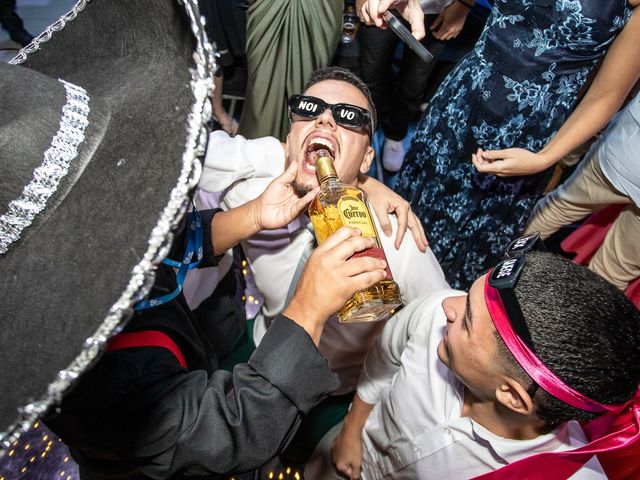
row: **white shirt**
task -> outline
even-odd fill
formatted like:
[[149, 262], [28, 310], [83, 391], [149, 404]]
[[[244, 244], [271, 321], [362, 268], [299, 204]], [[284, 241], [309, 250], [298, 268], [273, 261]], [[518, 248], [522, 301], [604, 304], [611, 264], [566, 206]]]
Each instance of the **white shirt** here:
[[640, 207], [640, 93], [621, 111], [614, 118], [600, 140], [597, 147], [601, 152], [599, 156], [600, 166], [604, 174], [607, 178], [618, 191], [626, 195], [634, 202], [636, 206]]
[[[285, 163], [284, 151], [280, 142], [272, 136], [249, 141], [240, 135], [232, 138], [223, 132], [213, 132], [210, 137], [200, 189], [210, 192], [223, 192], [221, 206], [226, 209], [237, 207], [259, 196], [270, 182], [284, 172]], [[284, 309], [287, 293], [303, 250], [313, 239], [313, 234], [307, 230], [308, 217], [302, 216], [284, 228], [261, 232], [241, 244], [253, 273], [256, 285], [264, 298], [263, 308], [256, 318], [254, 326], [254, 342], [258, 345], [272, 319]], [[381, 322], [354, 324], [341, 324], [335, 315], [326, 322], [321, 338], [319, 349], [327, 359], [329, 366], [340, 378], [341, 386], [334, 394], [339, 395], [354, 390], [364, 357], [385, 323]], [[391, 238], [381, 234], [381, 241], [394, 279], [398, 284], [405, 303], [424, 293], [449, 287], [431, 249], [421, 253], [408, 233], [397, 251], [393, 244], [398, 227], [392, 215], [393, 232]], [[379, 231], [378, 220], [374, 218]]]
[[[366, 402], [375, 405], [363, 429], [363, 457], [362, 480], [389, 478], [398, 479], [469, 479], [535, 453], [573, 449], [585, 444], [586, 438], [579, 424], [573, 421], [564, 424], [548, 434], [529, 440], [515, 440], [499, 437], [468, 417], [461, 417], [464, 391], [463, 386], [437, 357], [437, 347], [444, 334], [446, 319], [441, 303], [444, 298], [464, 293], [447, 289], [424, 296], [408, 305], [388, 322], [366, 359], [358, 387], [358, 395]], [[571, 477], [577, 479], [599, 479], [606, 478], [595, 456]]]

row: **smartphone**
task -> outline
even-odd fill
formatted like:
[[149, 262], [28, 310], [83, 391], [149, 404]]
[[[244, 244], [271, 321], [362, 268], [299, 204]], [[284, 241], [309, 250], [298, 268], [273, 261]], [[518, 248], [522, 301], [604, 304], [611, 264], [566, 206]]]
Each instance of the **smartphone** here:
[[401, 20], [388, 10], [383, 15], [383, 17], [390, 29], [427, 64], [433, 60], [433, 54], [417, 40], [413, 36], [408, 28], [403, 24]]

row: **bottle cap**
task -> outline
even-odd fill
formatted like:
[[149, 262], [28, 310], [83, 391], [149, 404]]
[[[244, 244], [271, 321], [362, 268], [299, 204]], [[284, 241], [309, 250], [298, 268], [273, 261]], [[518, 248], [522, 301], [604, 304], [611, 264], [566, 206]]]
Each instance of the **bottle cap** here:
[[337, 174], [335, 168], [333, 164], [333, 159], [328, 156], [322, 156], [317, 159], [315, 164], [316, 170], [316, 175], [319, 183], [321, 183], [328, 178], [337, 178]]

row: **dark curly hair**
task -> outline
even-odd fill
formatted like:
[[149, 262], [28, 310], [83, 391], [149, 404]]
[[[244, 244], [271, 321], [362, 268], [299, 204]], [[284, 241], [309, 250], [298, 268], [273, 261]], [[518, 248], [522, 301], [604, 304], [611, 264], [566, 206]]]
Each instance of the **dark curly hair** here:
[[[621, 291], [590, 270], [551, 253], [531, 252], [526, 254], [526, 264], [515, 288], [515, 292], [539, 358], [561, 379], [572, 388], [598, 402], [606, 404], [621, 404], [633, 397], [640, 383], [640, 313]], [[533, 397], [537, 415], [552, 428], [568, 420], [589, 420], [600, 415], [572, 407], [552, 396], [541, 388], [535, 388], [535, 384], [516, 361], [497, 332], [499, 364], [506, 372], [534, 392]]]

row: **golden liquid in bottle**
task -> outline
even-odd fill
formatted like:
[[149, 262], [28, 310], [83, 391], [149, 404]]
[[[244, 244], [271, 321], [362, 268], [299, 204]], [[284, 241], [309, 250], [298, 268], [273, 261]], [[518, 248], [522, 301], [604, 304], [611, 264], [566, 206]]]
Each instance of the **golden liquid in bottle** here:
[[[372, 248], [354, 255], [355, 256], [372, 256], [386, 260], [384, 252], [364, 194], [359, 188], [342, 183], [337, 178], [331, 157], [322, 157], [316, 160], [316, 171], [321, 187], [319, 193], [309, 206], [309, 215], [313, 224], [318, 244], [322, 243], [326, 238], [343, 226], [358, 228], [364, 236], [373, 237], [375, 244]], [[389, 317], [402, 303], [399, 288], [393, 279], [387, 264], [387, 278], [366, 289], [356, 292], [338, 313], [339, 320], [344, 323], [364, 322], [382, 320]]]

